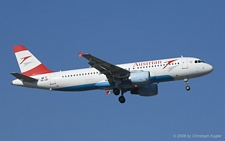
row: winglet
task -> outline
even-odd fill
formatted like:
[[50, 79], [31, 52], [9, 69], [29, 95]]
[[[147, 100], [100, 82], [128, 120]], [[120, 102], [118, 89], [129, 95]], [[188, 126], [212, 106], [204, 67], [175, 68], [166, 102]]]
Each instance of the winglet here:
[[81, 56], [82, 58], [83, 54], [82, 52], [78, 52], [80, 58]]

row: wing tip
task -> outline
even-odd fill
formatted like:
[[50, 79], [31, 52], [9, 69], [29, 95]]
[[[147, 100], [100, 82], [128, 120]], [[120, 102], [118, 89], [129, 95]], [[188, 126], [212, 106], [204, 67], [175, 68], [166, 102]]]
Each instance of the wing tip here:
[[82, 52], [78, 52], [80, 58], [81, 56], [82, 58], [83, 54]]

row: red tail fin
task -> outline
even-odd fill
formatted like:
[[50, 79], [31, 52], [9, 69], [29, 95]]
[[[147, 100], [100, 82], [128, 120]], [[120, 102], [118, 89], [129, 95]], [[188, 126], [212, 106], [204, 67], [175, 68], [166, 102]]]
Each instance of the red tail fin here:
[[17, 45], [19, 46], [13, 46], [14, 51], [22, 74], [28, 76], [30, 76], [40, 74], [51, 73], [52, 71], [50, 70], [41, 63], [33, 54], [22, 45]]

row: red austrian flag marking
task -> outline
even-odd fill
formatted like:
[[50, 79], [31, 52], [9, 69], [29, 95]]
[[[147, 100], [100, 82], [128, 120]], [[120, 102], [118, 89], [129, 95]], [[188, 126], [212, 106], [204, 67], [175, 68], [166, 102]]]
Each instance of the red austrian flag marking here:
[[[167, 63], [163, 69], [164, 69], [169, 65], [175, 61], [178, 59], [167, 61]], [[166, 62], [165, 61], [165, 63], [166, 63]]]
[[32, 56], [27, 56], [22, 58], [21, 57], [22, 61], [20, 64], [21, 64], [26, 60]]

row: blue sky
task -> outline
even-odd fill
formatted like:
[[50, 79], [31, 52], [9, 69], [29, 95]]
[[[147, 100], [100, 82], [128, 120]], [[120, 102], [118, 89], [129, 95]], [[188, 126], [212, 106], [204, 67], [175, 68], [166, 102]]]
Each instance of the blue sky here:
[[[225, 114], [224, 110], [225, 102], [224, 78], [225, 26], [225, 2], [220, 0], [214, 1], [181, 1], [177, 0], [165, 1], [80, 1], [73, 0], [63, 1], [24, 1], [2, 0], [0, 4], [0, 45], [3, 50], [0, 52], [1, 60], [0, 119], [0, 141], [32, 141], [93, 140], [102, 140], [106, 141], [125, 140], [133, 141], [140, 140], [180, 140], [172, 136], [182, 134], [191, 135], [195, 134], [200, 135], [223, 135], [218, 140], [225, 140]], [[56, 71], [88, 67], [87, 60], [78, 57], [77, 52], [81, 51], [86, 53], [90, 53], [113, 64], [176, 57], [181, 55], [197, 57], [214, 66], [214, 71], [206, 76], [190, 80], [191, 91], [187, 92], [183, 81], [159, 83], [159, 95], [149, 98], [137, 96], [126, 93], [125, 96], [127, 100], [125, 104], [120, 104], [115, 95], [107, 95], [101, 90], [82, 92], [55, 92], [11, 86], [11, 82], [14, 78], [9, 72], [20, 72], [11, 46], [23, 44], [40, 60], [49, 68]], [[207, 138], [203, 141], [214, 140], [213, 138]], [[181, 140], [199, 140], [195, 138], [188, 139]]]

